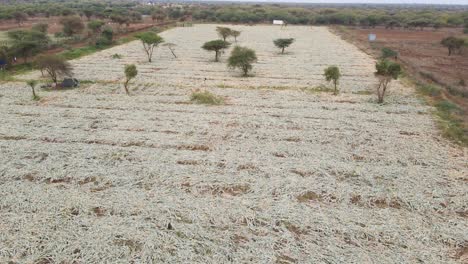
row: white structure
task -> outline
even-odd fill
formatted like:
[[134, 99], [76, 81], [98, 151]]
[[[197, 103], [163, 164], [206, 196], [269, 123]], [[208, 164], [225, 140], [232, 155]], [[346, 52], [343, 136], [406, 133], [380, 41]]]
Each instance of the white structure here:
[[273, 25], [284, 25], [284, 21], [282, 20], [273, 20]]
[[372, 34], [372, 33], [368, 35], [368, 40], [371, 42], [377, 41], [376, 40], [377, 37], [376, 34]]

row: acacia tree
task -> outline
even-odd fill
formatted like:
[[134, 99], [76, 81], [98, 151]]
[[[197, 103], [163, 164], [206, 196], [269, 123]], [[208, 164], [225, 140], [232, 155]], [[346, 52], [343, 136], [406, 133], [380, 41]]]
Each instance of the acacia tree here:
[[40, 23], [36, 24], [32, 26], [32, 30], [38, 31], [43, 33], [47, 33], [48, 29], [48, 24], [44, 23]]
[[29, 80], [28, 82], [27, 80], [27, 85], [30, 86], [31, 90], [32, 89], [33, 100], [36, 100], [40, 98], [36, 95], [35, 90], [36, 84], [37, 86], [37, 81], [35, 80]]
[[53, 83], [57, 84], [58, 77], [63, 76], [72, 76], [72, 68], [71, 64], [62, 57], [55, 55], [42, 55], [37, 58], [36, 63], [41, 72], [46, 72], [51, 79]]
[[281, 49], [281, 53], [284, 54], [284, 49], [288, 47], [295, 41], [294, 38], [285, 38], [283, 39], [277, 39], [273, 41], [275, 46]]
[[154, 49], [156, 47], [160, 44], [164, 42], [164, 39], [155, 33], [153, 32], [144, 32], [139, 34], [138, 35], [137, 33], [136, 38], [140, 39], [143, 45], [143, 47], [148, 57], [148, 62], [151, 62]]
[[233, 38], [234, 36], [235, 42], [237, 42], [237, 37], [239, 37], [241, 33], [241, 31], [233, 30], [231, 30], [231, 34], [230, 34]]
[[461, 48], [464, 46], [465, 42], [465, 40], [464, 39], [451, 36], [451, 37], [444, 38], [440, 43], [448, 49], [448, 53], [449, 57], [455, 50], [458, 50], [460, 52], [461, 52]]
[[133, 64], [129, 65], [126, 65], [124, 71], [126, 79], [124, 83], [124, 87], [127, 95], [131, 95], [129, 93], [128, 86], [130, 81], [137, 76], [138, 72], [138, 71], [135, 65]]
[[227, 38], [232, 35], [232, 30], [230, 28], [224, 27], [217, 27], [216, 30], [218, 34], [222, 39], [223, 37], [223, 41], [226, 41], [226, 37]]
[[379, 84], [377, 88], [378, 103], [383, 103], [386, 91], [390, 82], [394, 79], [397, 80], [402, 71], [401, 66], [397, 63], [384, 59], [376, 62], [376, 70], [375, 74], [379, 80]]
[[175, 48], [177, 45], [173, 43], [166, 43], [162, 45], [165, 46], [171, 51], [171, 52], [174, 57], [174, 58], [178, 58], [177, 57], [175, 53]]
[[7, 33], [8, 38], [11, 40], [11, 47], [12, 53], [18, 56], [23, 58], [26, 63], [28, 58], [38, 53], [47, 47], [49, 42], [49, 38], [45, 33], [33, 30], [14, 30]]
[[231, 55], [228, 60], [228, 67], [233, 69], [238, 68], [242, 70], [243, 74], [243, 76], [248, 76], [248, 72], [253, 69], [252, 63], [256, 62], [257, 61], [257, 57], [255, 51], [251, 49], [244, 47], [237, 46], [232, 50]]
[[231, 44], [228, 42], [221, 40], [213, 40], [208, 42], [207, 42], [201, 47], [204, 49], [208, 51], [215, 51], [215, 61], [218, 62], [219, 60], [219, 56], [221, 51], [228, 48]]
[[29, 18], [28, 17], [26, 13], [17, 11], [16, 13], [15, 11], [12, 15], [15, 20], [19, 26], [25, 21]]
[[330, 66], [324, 70], [324, 75], [326, 79], [328, 82], [332, 81], [334, 85], [334, 94], [337, 95], [338, 93], [337, 85], [341, 75], [339, 68], [336, 66]]
[[78, 34], [82, 32], [84, 28], [84, 25], [80, 18], [81, 17], [73, 16], [71, 17], [65, 17], [60, 20], [60, 25], [61, 23], [63, 27], [62, 32], [67, 36], [72, 36], [76, 34]]
[[96, 36], [101, 32], [102, 28], [103, 27], [105, 23], [103, 21], [99, 20], [93, 20], [89, 22], [88, 22], [87, 26], [89, 30], [93, 33], [94, 36]]

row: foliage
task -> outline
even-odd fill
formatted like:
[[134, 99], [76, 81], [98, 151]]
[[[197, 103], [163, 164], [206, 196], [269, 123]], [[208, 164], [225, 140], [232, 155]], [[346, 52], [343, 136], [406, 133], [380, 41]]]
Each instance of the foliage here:
[[208, 51], [215, 51], [215, 60], [217, 63], [220, 53], [220, 51], [228, 48], [231, 44], [228, 42], [221, 40], [213, 40], [203, 44], [202, 48]]
[[35, 88], [37, 84], [37, 81], [35, 80], [30, 80], [26, 82], [28, 86], [32, 89], [32, 96], [33, 100], [37, 100], [40, 98], [36, 95], [35, 90]]
[[12, 53], [20, 57], [24, 58], [26, 63], [29, 57], [37, 54], [47, 47], [50, 41], [48, 37], [45, 33], [33, 30], [16, 30], [10, 31], [7, 34], [12, 43]]
[[337, 95], [338, 93], [337, 85], [341, 75], [339, 68], [336, 66], [330, 66], [324, 70], [324, 75], [326, 79], [328, 82], [332, 81], [334, 85], [334, 94]]
[[140, 33], [134, 36], [139, 39], [140, 39], [143, 45], [143, 47], [148, 57], [148, 61], [151, 62], [154, 49], [156, 47], [160, 44], [164, 42], [164, 39], [157, 34], [153, 32], [146, 32]]
[[399, 75], [401, 74], [402, 70], [401, 66], [397, 63], [390, 61], [386, 59], [382, 59], [375, 64], [376, 70], [375, 74], [379, 79], [379, 84], [377, 88], [378, 102], [383, 104], [386, 91], [390, 82], [394, 79], [398, 79]]
[[233, 69], [238, 68], [242, 70], [243, 74], [243, 76], [247, 76], [249, 71], [253, 69], [252, 63], [256, 62], [257, 61], [257, 57], [255, 51], [251, 49], [244, 47], [237, 46], [232, 50], [231, 55], [228, 60], [228, 67], [232, 68]]
[[241, 31], [235, 30], [231, 30], [231, 34], [230, 34], [233, 38], [234, 36], [235, 42], [237, 42], [237, 37], [239, 37], [241, 33]]
[[383, 59], [392, 58], [397, 59], [398, 57], [398, 52], [393, 50], [389, 48], [384, 47], [383, 49], [382, 47], [381, 54], [381, 58]]
[[127, 95], [129, 95], [128, 85], [131, 80], [137, 76], [138, 72], [138, 71], [135, 65], [133, 64], [129, 64], [131, 65], [126, 65], [124, 71], [126, 79], [124, 83], [124, 87]]
[[229, 28], [225, 27], [219, 27], [219, 25], [216, 29], [216, 30], [218, 34], [223, 40], [224, 41], [226, 41], [226, 38], [230, 36], [231, 36], [232, 32], [233, 31]]
[[464, 39], [451, 36], [451, 37], [444, 38], [440, 43], [448, 49], [448, 55], [450, 56], [453, 52], [457, 50], [460, 52], [461, 52], [461, 48], [465, 45], [465, 41]]
[[95, 34], [97, 34], [101, 32], [102, 28], [105, 24], [103, 21], [99, 20], [91, 20], [93, 21], [89, 21], [87, 25], [88, 29]]
[[112, 55], [112, 58], [115, 59], [121, 59], [122, 57], [122, 55], [116, 53]]
[[63, 27], [62, 32], [67, 36], [72, 36], [76, 34], [78, 34], [82, 32], [84, 28], [84, 25], [79, 17], [73, 16], [71, 17], [63, 17], [60, 21], [60, 23]]
[[426, 95], [436, 97], [434, 96], [439, 96], [441, 93], [441, 88], [435, 85], [429, 84], [425, 84], [423, 85], [419, 85], [418, 87], [418, 91], [423, 94]]
[[42, 72], [46, 72], [54, 83], [57, 84], [58, 77], [63, 76], [72, 76], [72, 68], [71, 64], [62, 57], [55, 55], [40, 55], [36, 60], [36, 65]]
[[216, 105], [220, 105], [224, 103], [224, 99], [211, 93], [208, 91], [196, 91], [191, 94], [190, 100], [198, 104]]
[[275, 46], [281, 49], [281, 53], [284, 54], [284, 49], [288, 47], [295, 41], [294, 38], [281, 38], [273, 41]]
[[47, 33], [48, 29], [48, 24], [44, 23], [40, 23], [36, 24], [32, 26], [32, 30], [37, 31], [44, 33]]

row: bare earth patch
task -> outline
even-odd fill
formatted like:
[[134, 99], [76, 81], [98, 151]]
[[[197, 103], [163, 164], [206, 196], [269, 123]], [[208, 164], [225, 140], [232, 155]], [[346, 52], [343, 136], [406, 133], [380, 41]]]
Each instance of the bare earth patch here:
[[[179, 45], [178, 61], [173, 60], [169, 51], [159, 51], [154, 63], [146, 63], [139, 43], [134, 42], [75, 61], [78, 78], [114, 80], [120, 79], [124, 63], [136, 62], [141, 70], [131, 97], [126, 96], [119, 84], [97, 83], [89, 87], [60, 92], [38, 90], [42, 98], [53, 97], [46, 105], [32, 101], [25, 83], [4, 83], [0, 85], [0, 158], [0, 263], [132, 263], [419, 263], [462, 263], [466, 257], [468, 223], [466, 216], [468, 200], [466, 150], [452, 145], [440, 136], [429, 113], [431, 109], [415, 98], [410, 90], [396, 82], [392, 88], [387, 105], [377, 105], [366, 91], [374, 86], [372, 59], [324, 28], [288, 26], [286, 30], [268, 26], [238, 27], [242, 32], [239, 43], [258, 49], [260, 62], [255, 65], [255, 77], [243, 79], [220, 64], [209, 62], [211, 56], [200, 49], [201, 42], [215, 37], [214, 25], [198, 25], [192, 28], [178, 28], [163, 33], [165, 39]], [[323, 84], [321, 73], [324, 67], [333, 62], [344, 68], [343, 91], [337, 97], [325, 92], [311, 93], [299, 88]], [[202, 105], [177, 103], [189, 101], [191, 89], [206, 88], [218, 95], [229, 99], [229, 104], [212, 107]], [[278, 36], [297, 37], [288, 55], [280, 56], [271, 41]], [[125, 61], [108, 64], [112, 53], [122, 54]], [[269, 85], [289, 87], [285, 89], [268, 88]], [[224, 83], [231, 88], [217, 86]]]

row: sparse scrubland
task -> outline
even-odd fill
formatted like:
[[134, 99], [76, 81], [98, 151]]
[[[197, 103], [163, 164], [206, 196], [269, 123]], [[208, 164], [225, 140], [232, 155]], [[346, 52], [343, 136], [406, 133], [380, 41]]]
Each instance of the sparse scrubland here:
[[[467, 206], [468, 202], [466, 149], [452, 143], [443, 137], [431, 113], [433, 108], [418, 98], [414, 89], [393, 78], [382, 105], [377, 103], [376, 88], [380, 81], [375, 75], [375, 60], [323, 27], [290, 26], [286, 27], [227, 25], [232, 29], [243, 33], [236, 39], [239, 46], [254, 48], [257, 59], [248, 78], [228, 68], [228, 55], [236, 46], [230, 46], [216, 63], [201, 47], [207, 41], [218, 38], [215, 25], [204, 24], [161, 32], [161, 39], [177, 45], [177, 59], [167, 47], [157, 46], [150, 62], [139, 40], [70, 61], [75, 77], [82, 81], [82, 87], [64, 91], [35, 88], [41, 99], [31, 101], [31, 89], [23, 80], [43, 80], [39, 71], [16, 76], [17, 81], [0, 83], [0, 194], [0, 263], [238, 263], [462, 263], [467, 260], [468, 237]], [[295, 40], [283, 56], [271, 41], [279, 38]], [[211, 107], [202, 104], [206, 98], [222, 99], [222, 103]], [[131, 82], [128, 97], [122, 87], [130, 76]], [[446, 103], [438, 107], [452, 111], [452, 105]], [[134, 65], [126, 72], [135, 74], [124, 75], [125, 65]], [[339, 80], [339, 93], [335, 90], [334, 79]], [[427, 87], [427, 93], [437, 93], [437, 89]], [[324, 72], [330, 65], [338, 68]]]

